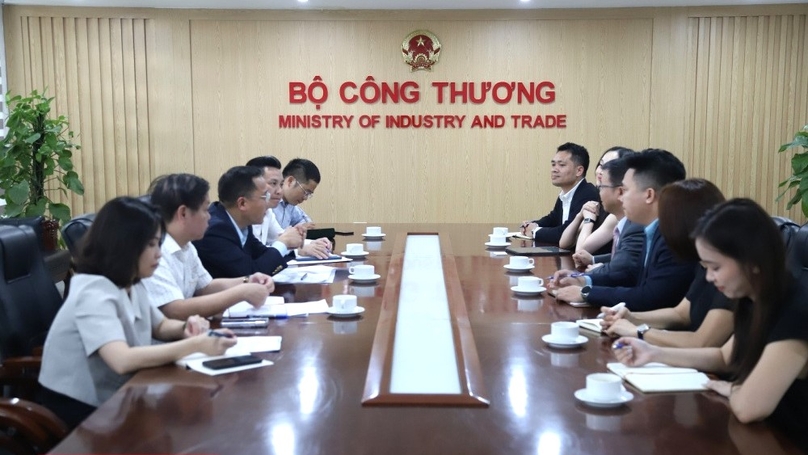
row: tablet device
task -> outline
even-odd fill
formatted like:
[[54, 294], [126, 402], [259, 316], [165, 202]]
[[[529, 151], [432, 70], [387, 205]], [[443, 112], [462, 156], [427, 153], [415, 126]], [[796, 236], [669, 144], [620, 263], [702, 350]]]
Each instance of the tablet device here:
[[230, 357], [202, 362], [202, 366], [214, 370], [218, 370], [254, 364], [262, 362], [261, 358], [251, 355], [244, 355], [242, 356]]
[[529, 256], [554, 256], [571, 255], [572, 251], [553, 246], [544, 246], [522, 247], [509, 246], [505, 251], [510, 254], [514, 255]]

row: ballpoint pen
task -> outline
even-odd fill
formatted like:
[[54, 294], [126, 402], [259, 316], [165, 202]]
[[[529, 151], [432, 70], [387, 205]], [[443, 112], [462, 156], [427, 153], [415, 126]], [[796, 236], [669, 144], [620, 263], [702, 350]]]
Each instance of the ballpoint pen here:
[[[583, 276], [586, 274], [583, 272], [576, 272], [565, 276], [574, 278]], [[551, 281], [554, 279], [554, 275], [551, 275], [546, 279]]]
[[209, 330], [207, 335], [210, 336], [228, 338], [233, 338], [233, 335], [219, 332], [213, 330]]
[[616, 342], [612, 344], [612, 349], [616, 350], [624, 348], [629, 346], [620, 342]]

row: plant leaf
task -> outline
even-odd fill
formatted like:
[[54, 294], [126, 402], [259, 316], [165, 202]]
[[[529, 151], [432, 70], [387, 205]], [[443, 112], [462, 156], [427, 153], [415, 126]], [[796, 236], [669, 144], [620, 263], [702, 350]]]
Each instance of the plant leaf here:
[[29, 195], [30, 190], [29, 185], [27, 181], [22, 181], [11, 187], [7, 189], [6, 198], [7, 200], [19, 205], [24, 205]]
[[26, 143], [31, 144], [32, 144], [36, 141], [41, 137], [41, 134], [39, 133], [34, 133], [26, 138], [25, 141]]
[[70, 209], [67, 205], [59, 203], [50, 203], [48, 207], [49, 213], [55, 218], [59, 220], [61, 225], [65, 225], [70, 219]]

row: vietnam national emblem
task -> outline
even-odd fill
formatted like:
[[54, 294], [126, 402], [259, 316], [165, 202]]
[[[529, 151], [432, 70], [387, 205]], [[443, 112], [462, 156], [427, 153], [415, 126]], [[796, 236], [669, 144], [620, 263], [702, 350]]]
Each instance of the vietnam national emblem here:
[[441, 46], [436, 36], [431, 32], [424, 30], [418, 30], [409, 34], [404, 40], [402, 46], [402, 52], [405, 62], [411, 67], [411, 71], [422, 70], [431, 71], [433, 65], [437, 63], [440, 55]]

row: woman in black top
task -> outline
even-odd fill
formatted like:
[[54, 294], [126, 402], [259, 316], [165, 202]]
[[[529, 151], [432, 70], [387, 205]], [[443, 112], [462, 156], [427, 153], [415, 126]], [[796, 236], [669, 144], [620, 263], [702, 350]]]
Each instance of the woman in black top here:
[[620, 338], [614, 353], [621, 362], [632, 367], [655, 361], [675, 366], [683, 366], [726, 375], [728, 380], [711, 380], [706, 386], [728, 398], [730, 408], [739, 421], [745, 423], [768, 418], [787, 433], [804, 451], [808, 449], [808, 334], [808, 290], [786, 271], [785, 247], [776, 225], [761, 207], [749, 199], [734, 199], [718, 206], [701, 220], [694, 233], [697, 249], [708, 280], [727, 297], [736, 301], [734, 316], [735, 335], [720, 348], [705, 348], [689, 349], [656, 347], [634, 338]]

